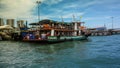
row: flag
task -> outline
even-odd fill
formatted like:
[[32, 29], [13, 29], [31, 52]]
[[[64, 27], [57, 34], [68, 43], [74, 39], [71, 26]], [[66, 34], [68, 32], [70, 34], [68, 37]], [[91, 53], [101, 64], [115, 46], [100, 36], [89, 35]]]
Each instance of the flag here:
[[80, 16], [80, 21], [81, 23], [82, 16]]
[[83, 16], [80, 16], [80, 20], [82, 17]]

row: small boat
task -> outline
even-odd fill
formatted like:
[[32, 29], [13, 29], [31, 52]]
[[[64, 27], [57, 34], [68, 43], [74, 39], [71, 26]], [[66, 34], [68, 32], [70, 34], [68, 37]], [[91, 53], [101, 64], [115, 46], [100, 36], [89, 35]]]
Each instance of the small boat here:
[[77, 41], [86, 40], [90, 34], [86, 29], [85, 31], [85, 28], [83, 32], [83, 26], [81, 29], [81, 22], [64, 23], [58, 22], [51, 20], [43, 20], [38, 23], [37, 24], [35, 23], [29, 24], [36, 27], [34, 28], [33, 28], [26, 30], [22, 30], [21, 34], [22, 40], [22, 41], [27, 42], [43, 43], [55, 43], [69, 41]]

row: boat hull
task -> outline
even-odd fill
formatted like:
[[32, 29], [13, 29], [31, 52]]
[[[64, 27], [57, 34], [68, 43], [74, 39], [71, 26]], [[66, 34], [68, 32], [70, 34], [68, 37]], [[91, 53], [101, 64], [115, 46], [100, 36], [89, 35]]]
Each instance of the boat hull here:
[[44, 44], [52, 43], [56, 43], [68, 41], [78, 41], [87, 40], [87, 37], [85, 36], [60, 36], [62, 37], [54, 36], [50, 36], [46, 39], [32, 39], [26, 40], [28, 39], [21, 40], [25, 42], [38, 43], [46, 43]]

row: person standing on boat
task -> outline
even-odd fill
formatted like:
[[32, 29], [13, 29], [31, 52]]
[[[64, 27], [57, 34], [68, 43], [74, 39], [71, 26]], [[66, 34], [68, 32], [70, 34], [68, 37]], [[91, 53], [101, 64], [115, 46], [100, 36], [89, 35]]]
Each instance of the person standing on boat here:
[[58, 41], [59, 40], [61, 35], [61, 33], [58, 33], [57, 36]]
[[30, 38], [30, 35], [28, 33], [26, 37], [29, 41]]
[[46, 36], [50, 36], [50, 32], [47, 32]]
[[40, 36], [39, 31], [36, 31], [35, 34], [35, 39], [40, 39]]
[[81, 31], [81, 35], [85, 35], [85, 27], [83, 26], [80, 27]]
[[46, 38], [46, 34], [44, 33], [41, 34], [41, 39], [45, 40]]

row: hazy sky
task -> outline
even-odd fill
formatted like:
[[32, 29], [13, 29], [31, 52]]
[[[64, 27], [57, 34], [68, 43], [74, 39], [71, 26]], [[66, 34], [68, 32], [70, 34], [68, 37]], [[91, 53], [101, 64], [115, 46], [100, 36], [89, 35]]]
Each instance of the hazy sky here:
[[[120, 28], [120, 15], [119, 17], [120, 11], [120, 0], [38, 0], [42, 2], [40, 5], [40, 15], [41, 19], [50, 19], [58, 21], [62, 21], [61, 16], [64, 18], [64, 21], [69, 22], [73, 21], [73, 13], [77, 21], [78, 20], [80, 20], [80, 16], [82, 16], [81, 22], [82, 21], [86, 23], [84, 24], [88, 27], [99, 27], [104, 26], [104, 24], [109, 28], [113, 27], [112, 26], [112, 18], [110, 17], [114, 17], [113, 19], [114, 27], [119, 28]], [[15, 18], [16, 20], [25, 19], [23, 20], [28, 20], [29, 23], [35, 22], [39, 21], [37, 19], [37, 7], [36, 0], [0, 0], [0, 17], [5, 18]]]

